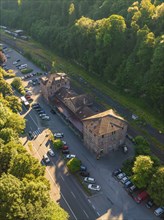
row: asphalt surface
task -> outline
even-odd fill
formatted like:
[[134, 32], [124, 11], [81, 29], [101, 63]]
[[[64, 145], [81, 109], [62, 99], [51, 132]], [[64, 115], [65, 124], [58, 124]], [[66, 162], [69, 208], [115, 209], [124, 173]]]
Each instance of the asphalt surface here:
[[[110, 219], [127, 219], [138, 220], [157, 219], [153, 214], [153, 210], [149, 210], [144, 207], [145, 201], [140, 205], [136, 204], [132, 198], [127, 193], [124, 189], [122, 184], [112, 177], [112, 173], [114, 169], [121, 167], [123, 161], [134, 156], [134, 149], [131, 143], [127, 139], [127, 144], [129, 148], [128, 154], [123, 154], [122, 150], [112, 152], [108, 155], [97, 161], [95, 155], [91, 154], [83, 144], [81, 140], [63, 120], [59, 115], [52, 115], [50, 112], [50, 107], [44, 100], [40, 94], [40, 90], [39, 85], [35, 87], [31, 88], [33, 92], [33, 98], [39, 102], [51, 119], [50, 121], [42, 121], [38, 116], [34, 110], [25, 111], [21, 112], [27, 121], [26, 132], [30, 131], [34, 131], [41, 127], [42, 133], [38, 135], [36, 139], [32, 141], [34, 150], [33, 155], [41, 161], [44, 154], [46, 153], [49, 146], [45, 136], [46, 128], [50, 128], [54, 132], [59, 131], [64, 133], [64, 139], [67, 143], [71, 152], [77, 156], [87, 167], [90, 175], [96, 179], [96, 183], [100, 185], [102, 189], [100, 192], [96, 193], [91, 196], [87, 196], [72, 175], [68, 172], [60, 154], [57, 151], [55, 157], [51, 159], [51, 164], [46, 167], [46, 175], [51, 184], [51, 197], [60, 204], [64, 209], [68, 211], [70, 215], [70, 219], [101, 219], [105, 220]], [[21, 63], [27, 63], [29, 67], [33, 68], [35, 72], [40, 71], [36, 66], [16, 52], [11, 50], [11, 57], [7, 63], [7, 67], [14, 68], [12, 62], [19, 58], [21, 59]], [[29, 139], [28, 135], [22, 140], [25, 145]], [[19, 76], [23, 76], [19, 71], [15, 73]], [[25, 85], [28, 85], [28, 80], [23, 81]]]

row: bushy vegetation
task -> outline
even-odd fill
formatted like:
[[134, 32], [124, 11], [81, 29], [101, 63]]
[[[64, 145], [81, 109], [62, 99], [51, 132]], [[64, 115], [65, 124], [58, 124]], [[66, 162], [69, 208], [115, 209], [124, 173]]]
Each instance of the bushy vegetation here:
[[135, 158], [126, 160], [123, 164], [122, 170], [129, 176], [134, 184], [139, 188], [146, 188], [148, 191], [150, 196], [154, 201], [157, 205], [162, 206], [164, 205], [163, 187], [164, 175], [164, 168], [161, 164], [159, 159], [155, 156], [150, 154], [150, 147], [147, 141], [141, 136], [137, 136], [135, 139], [135, 144], [136, 142], [135, 149]]
[[68, 219], [68, 215], [58, 204], [53, 202], [50, 197], [49, 191], [50, 189], [50, 185], [48, 181], [44, 176], [45, 172], [45, 167], [40, 164], [38, 160], [32, 157], [27, 151], [24, 146], [20, 143], [19, 138], [19, 134], [21, 134], [25, 127], [25, 120], [19, 115], [15, 113], [20, 110], [21, 106], [17, 99], [14, 95], [10, 96], [7, 95], [12, 89], [10, 85], [5, 83], [1, 73], [0, 74], [0, 79], [3, 83], [0, 87], [0, 200], [2, 205], [0, 205], [0, 219], [9, 220], [19, 219], [30, 220], [36, 219], [37, 220], [43, 219], [44, 220], [64, 220]]
[[74, 173], [80, 170], [81, 161], [77, 158], [73, 158], [67, 162], [67, 166], [70, 172]]
[[134, 97], [139, 97], [149, 105], [162, 114], [164, 109], [163, 104], [164, 84], [162, 74], [164, 71], [163, 61], [164, 49], [163, 28], [164, 12], [164, 4], [162, 0], [141, 0], [137, 1], [133, 0], [118, 0], [117, 2], [112, 0], [97, 0], [93, 1], [75, 0], [37, 1], [21, 1], [13, 0], [10, 4], [6, 1], [2, 0], [1, 7], [1, 23], [10, 27], [15, 27], [26, 30], [32, 37], [61, 55], [74, 60], [84, 66], [92, 77], [99, 76], [102, 81], [115, 85], [121, 92], [127, 92]]
[[34, 69], [25, 68], [27, 69], [22, 69], [21, 72], [23, 74], [31, 73], [33, 70]]
[[15, 77], [11, 84], [17, 91], [23, 95], [25, 94], [25, 90], [23, 86], [22, 81], [19, 77]]

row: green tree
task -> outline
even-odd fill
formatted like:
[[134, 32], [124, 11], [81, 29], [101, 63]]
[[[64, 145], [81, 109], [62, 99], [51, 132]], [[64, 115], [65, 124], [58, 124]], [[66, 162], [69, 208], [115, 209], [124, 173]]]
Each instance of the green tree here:
[[59, 139], [55, 139], [57, 140], [53, 140], [53, 145], [55, 149], [61, 149], [63, 145], [63, 142]]
[[17, 154], [16, 156], [11, 159], [10, 164], [10, 169], [7, 171], [11, 174], [15, 176], [20, 179], [24, 178], [27, 174], [32, 174], [36, 177], [41, 176], [43, 176], [45, 171], [45, 168], [39, 164], [38, 160], [32, 157], [31, 155], [27, 154]]
[[18, 134], [11, 128], [4, 128], [0, 130], [0, 138], [4, 140], [4, 143], [7, 143], [14, 140], [18, 140]]
[[164, 167], [162, 166], [160, 167], [159, 167], [153, 175], [150, 183], [148, 188], [148, 192], [153, 200], [154, 200], [155, 204], [159, 205], [160, 206], [164, 206], [164, 186], [163, 188], [164, 184]]
[[22, 105], [18, 97], [14, 96], [6, 96], [6, 100], [8, 101], [8, 106], [13, 112], [18, 113], [16, 112], [21, 112], [22, 110]]
[[141, 156], [143, 155], [136, 157], [136, 159], [134, 163], [133, 171], [134, 175], [133, 174], [132, 179], [135, 185], [139, 188], [143, 188], [147, 187], [153, 172], [153, 162], [149, 156]]
[[8, 118], [7, 122], [6, 123], [6, 127], [12, 128], [15, 132], [19, 134], [24, 130], [25, 126], [25, 119], [19, 115], [15, 113], [12, 113]]
[[7, 83], [4, 79], [0, 79], [0, 93], [2, 93], [5, 98], [7, 95], [12, 95], [13, 93], [12, 89], [10, 85], [10, 84]]
[[19, 92], [22, 94], [24, 94], [24, 88], [22, 83], [22, 79], [21, 81], [20, 77], [15, 77], [11, 84], [17, 91], [18, 89], [18, 93]]
[[73, 158], [67, 162], [67, 166], [70, 171], [70, 172], [74, 173], [80, 170], [81, 161], [77, 158]]
[[15, 177], [9, 174], [3, 174], [0, 179], [0, 198], [1, 202], [0, 209], [0, 219], [3, 219], [8, 220], [10, 219], [15, 220], [24, 219], [24, 218], [26, 215], [26, 209], [23, 200], [21, 190], [21, 182]]

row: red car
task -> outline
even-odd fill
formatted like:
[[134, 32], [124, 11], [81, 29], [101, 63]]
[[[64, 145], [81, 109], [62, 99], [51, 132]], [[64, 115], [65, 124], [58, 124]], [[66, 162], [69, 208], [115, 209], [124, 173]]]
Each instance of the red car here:
[[147, 199], [148, 195], [149, 194], [145, 191], [143, 191], [140, 193], [134, 198], [137, 203], [140, 203], [146, 199]]
[[66, 145], [62, 147], [62, 150], [68, 150], [68, 145], [67, 147]]
[[32, 97], [29, 95], [25, 95], [26, 100], [27, 99]]

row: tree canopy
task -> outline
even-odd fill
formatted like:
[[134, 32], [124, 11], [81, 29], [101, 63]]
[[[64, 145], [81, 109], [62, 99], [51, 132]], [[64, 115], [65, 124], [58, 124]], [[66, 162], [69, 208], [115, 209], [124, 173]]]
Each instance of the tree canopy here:
[[119, 0], [115, 1], [111, 0], [97, 0], [93, 1], [83, 0], [76, 1], [68, 0], [44, 1], [40, 0], [36, 1], [30, 0], [24, 0], [20, 1], [14, 0], [9, 5], [8, 1], [2, 0], [0, 5], [1, 9], [1, 23], [12, 28], [18, 28], [26, 30], [28, 34], [60, 55], [67, 57], [83, 65], [91, 76], [99, 76], [103, 82], [115, 85], [120, 92], [129, 91], [129, 94], [134, 97], [139, 97], [149, 105], [162, 114], [164, 110], [163, 103], [164, 95], [164, 77], [163, 79], [164, 65], [163, 61], [164, 53], [164, 39], [163, 35], [164, 17], [164, 4], [162, 0], [142, 0], [138, 1], [132, 0]]

